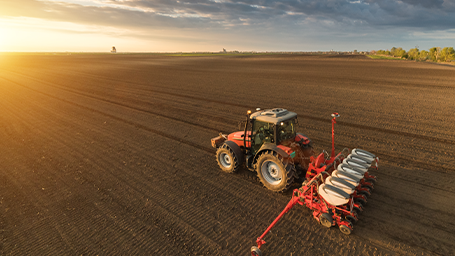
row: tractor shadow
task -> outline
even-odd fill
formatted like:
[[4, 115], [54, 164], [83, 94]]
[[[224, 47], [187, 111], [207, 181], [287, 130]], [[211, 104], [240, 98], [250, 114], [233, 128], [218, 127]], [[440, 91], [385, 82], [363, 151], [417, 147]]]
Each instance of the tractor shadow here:
[[[262, 188], [262, 189], [267, 190], [267, 189], [261, 182], [258, 177], [256, 172], [250, 170], [244, 166], [243, 166], [233, 175], [237, 175], [245, 180], [246, 180], [257, 186], [263, 187]], [[297, 179], [299, 180], [294, 180], [294, 181], [291, 186], [288, 190], [283, 192], [279, 192], [278, 194], [283, 194], [281, 195], [292, 197], [293, 190], [301, 187], [303, 182], [303, 179]], [[269, 191], [273, 194], [275, 192]]]

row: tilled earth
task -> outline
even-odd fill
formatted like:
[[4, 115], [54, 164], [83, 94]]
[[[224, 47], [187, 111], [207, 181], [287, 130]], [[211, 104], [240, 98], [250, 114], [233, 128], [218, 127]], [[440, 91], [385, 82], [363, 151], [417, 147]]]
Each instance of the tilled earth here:
[[244, 169], [235, 174], [222, 173], [215, 160], [215, 150], [210, 145], [210, 139], [220, 133], [237, 131], [238, 122], [244, 120], [247, 109], [281, 107], [299, 113], [300, 132], [311, 138], [318, 153], [331, 148], [331, 112], [341, 113], [335, 128], [336, 149], [359, 147], [380, 156], [380, 169], [371, 172], [378, 176], [378, 182], [350, 236], [345, 236], [335, 227], [328, 229], [315, 222], [309, 209], [296, 205], [268, 234], [262, 250], [265, 255], [455, 255], [455, 249], [455, 81], [455, 68], [446, 66], [410, 61], [372, 60], [362, 56], [315, 56], [291, 55], [188, 57], [169, 57], [154, 55], [95, 55], [0, 55], [0, 255], [248, 255], [251, 246], [289, 201], [291, 193], [275, 194], [262, 187], [254, 173]]

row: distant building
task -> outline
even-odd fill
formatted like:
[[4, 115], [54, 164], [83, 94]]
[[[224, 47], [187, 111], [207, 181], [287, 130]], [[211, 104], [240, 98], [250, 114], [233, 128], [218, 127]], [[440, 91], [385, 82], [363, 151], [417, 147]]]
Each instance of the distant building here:
[[113, 46], [111, 52], [112, 53], [116, 53], [116, 49], [115, 46]]
[[225, 48], [223, 48], [223, 53], [226, 53], [227, 52]]

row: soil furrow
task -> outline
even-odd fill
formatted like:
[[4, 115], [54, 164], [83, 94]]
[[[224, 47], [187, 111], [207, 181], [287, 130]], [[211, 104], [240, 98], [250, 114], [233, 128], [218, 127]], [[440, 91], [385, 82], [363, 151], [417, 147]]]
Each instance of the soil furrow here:
[[[455, 145], [455, 141], [447, 139], [439, 138], [421, 134], [415, 134], [401, 131], [386, 129], [378, 127], [374, 127], [360, 124], [350, 123], [343, 121], [336, 121], [341, 125], [375, 132], [379, 132], [409, 137], [425, 140], [429, 141], [442, 143], [450, 145]], [[241, 107], [247, 109], [251, 108], [251, 105], [232, 103], [234, 102], [229, 102], [210, 99], [194, 96], [176, 93], [161, 90], [151, 89], [147, 89], [147, 93], [157, 93], [166, 94], [172, 96], [182, 97], [184, 98], [206, 102], [210, 102], [217, 103], [230, 106]], [[303, 113], [297, 113], [300, 118], [304, 118], [312, 120], [327, 123], [331, 123], [330, 119], [313, 116], [308, 115]], [[144, 85], [128, 81], [122, 81], [125, 83], [136, 85]], [[104, 78], [107, 80], [117, 81], [116, 80], [108, 78]], [[41, 81], [35, 78], [30, 79]], [[64, 89], [61, 86], [60, 89]], [[21, 74], [23, 76], [27, 75]]]
[[63, 99], [59, 98], [47, 93], [42, 92], [21, 84], [19, 84], [13, 81], [9, 80], [10, 82], [15, 83], [28, 89], [36, 92], [59, 100], [63, 102], [83, 108], [89, 110], [93, 112], [99, 113], [110, 118], [127, 123], [141, 129], [158, 134], [169, 139], [171, 139], [181, 143], [186, 144], [209, 153], [213, 153], [213, 149], [195, 144], [189, 141], [182, 139], [178, 139], [173, 136], [145, 126], [125, 119], [120, 118], [116, 116], [99, 111], [95, 109], [91, 108]]
[[[381, 159], [387, 159], [386, 161], [394, 163], [398, 165], [405, 164], [409, 168], [413, 167], [418, 168], [423, 168], [431, 170], [433, 172], [438, 172], [442, 173], [455, 172], [455, 168], [448, 166], [440, 165], [416, 160], [408, 157], [392, 155], [383, 151], [379, 152], [373, 150], [369, 151], [379, 157], [382, 163]], [[311, 140], [320, 144], [330, 144], [327, 140], [316, 138], [318, 137], [312, 137]], [[337, 143], [336, 146], [340, 148], [350, 148], [350, 146], [344, 145]]]
[[[382, 152], [379, 154], [384, 155], [389, 159], [396, 159], [405, 161], [407, 163], [411, 163], [411, 165], [421, 168], [428, 168], [433, 169], [440, 172], [451, 171], [455, 171], [455, 168], [449, 168], [446, 166], [431, 164], [409, 158], [399, 157]], [[77, 93], [79, 94], [85, 96], [100, 100], [121, 106], [140, 111], [148, 113], [178, 121], [190, 124], [215, 131], [219, 129], [207, 127], [195, 122], [189, 122], [178, 118], [174, 118], [166, 115], [139, 108], [132, 107], [125, 104], [122, 104], [117, 102], [104, 99], [83, 94], [84, 93]], [[314, 119], [321, 121], [326, 121], [328, 120], [322, 119]], [[73, 90], [67, 90], [76, 93], [78, 92], [71, 91]], [[11, 82], [17, 83], [16, 82], [9, 80]], [[342, 145], [343, 148], [347, 146]], [[356, 127], [361, 127], [360, 125]], [[50, 96], [49, 94], [46, 95]], [[207, 148], [204, 149], [207, 150]]]

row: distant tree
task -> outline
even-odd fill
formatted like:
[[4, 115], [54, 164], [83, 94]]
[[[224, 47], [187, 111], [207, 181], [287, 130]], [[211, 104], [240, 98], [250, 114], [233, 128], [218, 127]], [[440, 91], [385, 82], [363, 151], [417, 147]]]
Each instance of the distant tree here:
[[400, 47], [400, 49], [399, 47], [396, 51], [396, 55], [395, 53], [396, 57], [404, 58], [407, 58], [408, 56], [407, 57], [407, 52]]
[[392, 47], [390, 51], [390, 55], [396, 56], [395, 55], [395, 51], [398, 49], [394, 47]]
[[433, 47], [429, 49], [429, 57], [432, 61], [436, 61], [434, 55], [435, 57], [435, 52], [437, 48], [435, 47]]
[[446, 62], [447, 57], [448, 53], [448, 50], [447, 52], [448, 48], [447, 47], [443, 48], [440, 52], [439, 59], [441, 62]]
[[429, 52], [425, 50], [421, 50], [423, 51], [420, 51], [419, 58], [421, 60], [427, 60], [429, 55]]
[[411, 48], [407, 54], [409, 59], [412, 60], [417, 60], [419, 57], [419, 49], [415, 48], [412, 49]]
[[437, 61], [440, 59], [441, 48], [440, 47], [436, 47], [435, 57]]
[[449, 62], [454, 59], [455, 59], [455, 52], [453, 48], [453, 47], [446, 47], [442, 49], [440, 53], [440, 61], [443, 62]]
[[400, 47], [396, 48], [396, 49], [394, 53], [394, 56], [397, 57], [398, 57], [402, 58], [406, 53], [407, 52]]
[[451, 61], [455, 60], [455, 49], [453, 47], [449, 47], [448, 50], [448, 54], [447, 61]]
[[440, 54], [441, 48], [439, 47], [432, 47], [434, 48], [430, 48], [429, 53], [429, 57], [435, 62], [439, 61]]
[[384, 52], [385, 55], [391, 55], [391, 52], [387, 50], [387, 51]]

